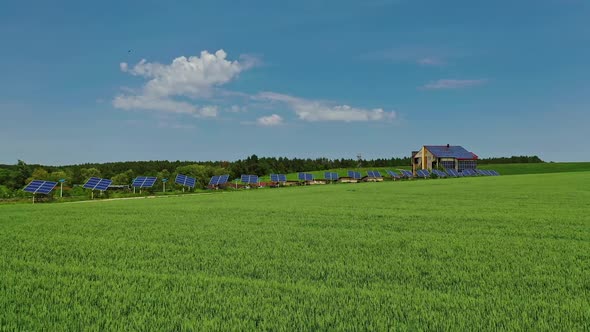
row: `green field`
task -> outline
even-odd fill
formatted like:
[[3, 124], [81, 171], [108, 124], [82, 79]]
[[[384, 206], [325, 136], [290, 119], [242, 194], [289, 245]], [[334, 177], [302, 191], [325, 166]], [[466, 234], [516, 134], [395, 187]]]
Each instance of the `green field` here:
[[136, 200], [0, 206], [0, 330], [241, 330], [518, 330], [590, 330], [590, 172], [566, 173], [332, 185], [244, 191]]

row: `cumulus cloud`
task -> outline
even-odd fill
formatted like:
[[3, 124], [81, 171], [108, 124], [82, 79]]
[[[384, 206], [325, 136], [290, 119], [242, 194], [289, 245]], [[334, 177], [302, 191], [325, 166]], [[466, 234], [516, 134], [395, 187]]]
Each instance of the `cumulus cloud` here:
[[488, 82], [486, 79], [470, 79], [466, 80], [450, 79], [439, 79], [441, 80], [432, 81], [426, 84], [421, 87], [422, 89], [431, 90], [452, 89], [456, 89], [472, 87], [482, 85]]
[[346, 105], [333, 105], [322, 101], [310, 100], [272, 92], [263, 92], [258, 94], [255, 98], [259, 100], [265, 100], [284, 103], [295, 112], [299, 119], [310, 122], [329, 121], [355, 122], [362, 121], [377, 121], [392, 120], [396, 118], [396, 112], [387, 112], [380, 108], [368, 109], [353, 107]]
[[176, 58], [169, 64], [162, 64], [148, 61], [144, 59], [132, 67], [125, 63], [120, 64], [121, 71], [136, 76], [147, 78], [146, 82], [139, 93], [128, 93], [117, 96], [112, 102], [115, 107], [125, 109], [140, 109], [179, 113], [189, 113], [206, 117], [213, 117], [217, 115], [218, 111], [217, 107], [211, 106], [199, 107], [186, 101], [180, 101], [175, 98], [182, 98], [194, 100], [211, 98], [217, 88], [233, 80], [242, 72], [257, 64], [254, 57], [242, 57], [243, 61], [233, 61], [227, 60], [227, 55], [222, 49], [212, 54], [206, 51], [201, 51], [200, 56], [180, 57]]
[[284, 119], [280, 116], [276, 114], [271, 114], [273, 115], [261, 117], [257, 119], [257, 124], [263, 126], [276, 126], [282, 124], [283, 120]]

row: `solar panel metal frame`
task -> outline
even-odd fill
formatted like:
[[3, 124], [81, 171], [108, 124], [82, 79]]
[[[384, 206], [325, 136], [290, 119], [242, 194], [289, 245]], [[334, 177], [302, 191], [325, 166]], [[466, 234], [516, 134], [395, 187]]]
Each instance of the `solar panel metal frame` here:
[[41, 180], [33, 180], [23, 188], [23, 191], [35, 194], [48, 194], [57, 186], [57, 182]]

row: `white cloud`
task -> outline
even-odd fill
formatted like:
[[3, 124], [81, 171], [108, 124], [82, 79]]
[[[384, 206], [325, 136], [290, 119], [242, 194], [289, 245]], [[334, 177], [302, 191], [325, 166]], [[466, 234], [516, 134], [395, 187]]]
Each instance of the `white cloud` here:
[[421, 87], [423, 89], [431, 90], [452, 89], [456, 89], [472, 87], [482, 85], [488, 82], [486, 79], [472, 79], [468, 80], [448, 79], [441, 79], [436, 81], [432, 81], [426, 84]]
[[325, 121], [341, 121], [345, 122], [368, 121], [379, 121], [392, 120], [396, 118], [396, 112], [387, 112], [380, 108], [370, 109], [357, 108], [346, 105], [332, 105], [328, 103], [320, 101], [308, 100], [287, 95], [271, 92], [263, 92], [254, 97], [257, 99], [284, 103], [294, 111], [301, 120], [312, 122]]
[[258, 118], [257, 120], [257, 124], [263, 126], [276, 126], [282, 124], [283, 120], [284, 119], [280, 116], [276, 114], [271, 114], [273, 115]]
[[188, 113], [206, 117], [215, 117], [218, 113], [217, 106], [205, 106], [201, 108], [186, 101], [181, 101], [174, 99], [179, 97], [192, 100], [207, 99], [212, 98], [216, 88], [233, 80], [243, 71], [248, 69], [257, 64], [257, 59], [249, 56], [242, 57], [243, 62], [226, 60], [227, 55], [223, 50], [219, 50], [213, 54], [203, 50], [199, 56], [186, 57], [182, 56], [175, 59], [168, 65], [148, 62], [144, 59], [131, 68], [127, 63], [120, 63], [121, 71], [148, 79], [140, 92], [133, 93], [129, 91], [116, 97], [112, 102], [115, 107], [123, 109], [139, 109], [179, 113]]
[[171, 113], [184, 114], [188, 114], [200, 117], [213, 117], [217, 116], [218, 110], [217, 106], [206, 106], [201, 108], [189, 103], [170, 99], [154, 98], [147, 96], [135, 96], [119, 95], [113, 99], [113, 105], [117, 108], [128, 110], [140, 109], [154, 111], [161, 111]]

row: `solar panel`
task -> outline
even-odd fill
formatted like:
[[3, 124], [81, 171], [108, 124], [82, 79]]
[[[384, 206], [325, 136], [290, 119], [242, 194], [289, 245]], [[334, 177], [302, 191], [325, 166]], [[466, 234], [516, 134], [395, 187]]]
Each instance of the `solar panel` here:
[[287, 180], [287, 178], [285, 174], [271, 174], [271, 181], [274, 182], [286, 182]]
[[416, 172], [418, 176], [426, 178], [430, 176], [430, 174], [428, 170], [423, 169], [421, 170], [417, 170]]
[[306, 178], [305, 173], [298, 173], [298, 178], [299, 180], [303, 180], [303, 182]]
[[491, 173], [495, 176], [499, 176], [500, 174], [500, 173], [494, 170], [490, 170]]
[[30, 193], [37, 194], [37, 193], [44, 194], [48, 194], [54, 189], [57, 184], [57, 182], [48, 181], [40, 180], [34, 180], [28, 184], [23, 190]]
[[454, 169], [446, 169], [446, 173], [450, 176], [457, 177], [459, 176], [459, 173]]
[[476, 175], [475, 171], [474, 171], [471, 169], [463, 169], [461, 173], [465, 176], [472, 176]]
[[439, 170], [434, 169], [433, 171], [432, 169], [432, 173], [436, 175], [441, 178], [447, 176], [446, 173], [442, 172]]
[[103, 191], [107, 190], [110, 185], [112, 184], [112, 180], [108, 179], [104, 179], [95, 177], [91, 177], [83, 186], [83, 188], [94, 190], [98, 190]]
[[181, 174], [177, 174], [176, 178], [175, 179], [175, 183], [179, 184], [180, 185], [185, 186], [190, 188], [194, 188], [196, 184], [196, 178], [191, 177]]
[[408, 178], [412, 178], [413, 176], [412, 172], [411, 172], [407, 170], [400, 170], [400, 171], [404, 177]]
[[360, 172], [352, 171], [350, 170], [346, 173], [348, 173], [348, 176], [354, 179], [361, 179], [361, 175]]
[[258, 183], [258, 176], [256, 175], [241, 175], [241, 182], [246, 183], [254, 184]]
[[482, 170], [480, 169], [476, 169], [476, 173], [480, 175], [489, 175], [487, 174]]
[[382, 177], [381, 173], [378, 171], [367, 171], [368, 176], [371, 177], [377, 178]]
[[138, 177], [132, 182], [132, 187], [147, 188], [153, 187], [157, 179], [157, 177]]
[[399, 174], [395, 172], [390, 170], [386, 170], [386, 173], [390, 176], [394, 178], [400, 178], [400, 175]]
[[339, 179], [338, 173], [334, 172], [325, 172], [325, 178], [328, 180], [335, 181]]
[[218, 183], [219, 179], [220, 176], [212, 176], [209, 182], [209, 185], [216, 185]]
[[222, 175], [218, 177], [218, 181], [217, 181], [216, 185], [219, 185], [227, 183], [229, 179], [229, 175], [225, 174], [227, 175]]

